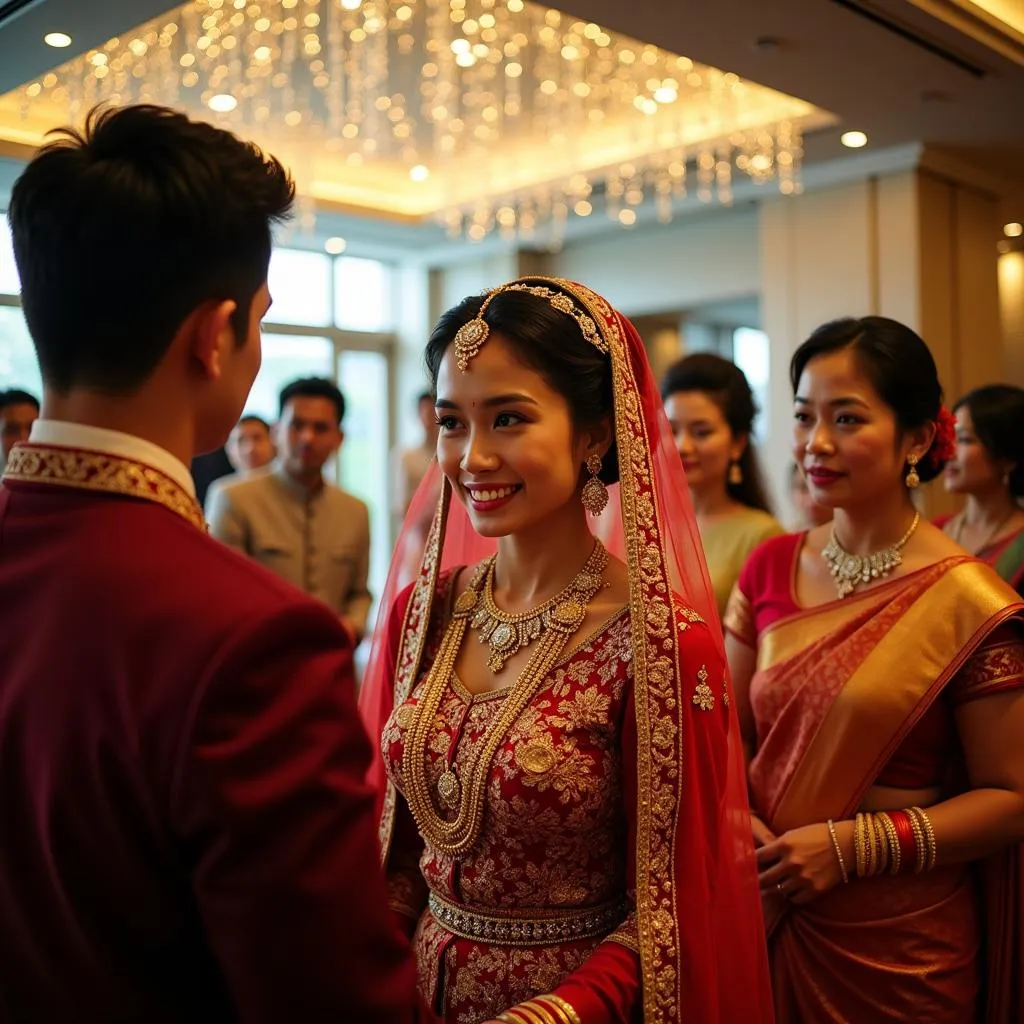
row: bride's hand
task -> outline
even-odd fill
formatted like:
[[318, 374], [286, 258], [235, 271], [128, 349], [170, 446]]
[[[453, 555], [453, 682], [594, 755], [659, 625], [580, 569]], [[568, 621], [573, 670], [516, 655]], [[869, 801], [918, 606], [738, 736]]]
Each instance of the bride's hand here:
[[751, 813], [751, 826], [755, 847], [760, 848], [776, 841], [777, 837], [764, 823], [756, 814]]

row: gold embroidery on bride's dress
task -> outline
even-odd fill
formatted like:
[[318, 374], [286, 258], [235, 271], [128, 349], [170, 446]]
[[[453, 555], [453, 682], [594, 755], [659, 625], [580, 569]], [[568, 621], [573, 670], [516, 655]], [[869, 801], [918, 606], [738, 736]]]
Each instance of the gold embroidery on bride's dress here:
[[491, 1007], [495, 1015], [542, 992], [550, 992], [569, 974], [582, 964], [592, 951], [592, 946], [585, 945], [581, 948], [548, 949], [544, 948], [490, 947], [485, 950], [477, 948], [470, 951], [465, 965], [457, 966], [455, 950], [451, 949], [446, 953], [446, 974], [454, 973], [456, 980], [447, 993], [447, 1005], [455, 1009], [457, 1024], [479, 1024], [479, 1007]]
[[573, 729], [597, 729], [606, 722], [611, 702], [611, 696], [595, 688], [584, 688], [577, 691], [570, 700], [561, 701], [558, 706], [558, 713], [549, 719], [552, 724], [558, 727]]
[[702, 666], [697, 675], [698, 683], [692, 698], [692, 703], [703, 711], [710, 711], [714, 709], [715, 703], [715, 698], [713, 692], [708, 684], [708, 674], [706, 666]]

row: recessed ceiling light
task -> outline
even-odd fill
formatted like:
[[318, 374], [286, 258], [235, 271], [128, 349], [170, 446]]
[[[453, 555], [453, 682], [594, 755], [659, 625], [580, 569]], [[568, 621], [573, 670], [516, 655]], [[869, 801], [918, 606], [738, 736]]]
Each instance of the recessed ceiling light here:
[[358, 10], [360, 8], [362, 0], [341, 0], [340, 6], [345, 10], [352, 11]]
[[840, 141], [845, 147], [852, 148], [861, 148], [867, 145], [868, 141], [867, 135], [862, 131], [847, 131], [841, 135]]
[[324, 246], [326, 253], [333, 255], [340, 255], [347, 249], [347, 243], [345, 239], [340, 237], [335, 236], [327, 239]]
[[430, 173], [429, 168], [423, 164], [418, 164], [410, 168], [409, 175], [412, 180], [418, 182], [423, 182], [429, 177]]
[[226, 93], [212, 95], [208, 101], [209, 108], [215, 112], [222, 113], [233, 111], [239, 103], [233, 95]]
[[1012, 222], [1004, 225], [1003, 230], [1004, 234], [1009, 238], [1013, 238], [1020, 237], [1024, 232], [1024, 226], [1019, 222]]
[[60, 48], [65, 48], [71, 45], [72, 41], [72, 37], [66, 33], [60, 32], [49, 32], [44, 37], [44, 42], [51, 47]]

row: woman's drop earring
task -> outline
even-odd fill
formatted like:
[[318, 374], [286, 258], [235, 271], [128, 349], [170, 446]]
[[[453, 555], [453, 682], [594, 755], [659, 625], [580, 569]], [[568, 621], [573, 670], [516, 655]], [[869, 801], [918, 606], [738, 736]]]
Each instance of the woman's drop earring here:
[[602, 467], [602, 458], [595, 453], [588, 457], [585, 465], [591, 476], [584, 485], [581, 494], [581, 502], [586, 510], [594, 517], [600, 516], [607, 505], [609, 500], [608, 489], [598, 476]]
[[733, 461], [730, 466], [728, 474], [728, 484], [735, 486], [740, 485], [744, 480], [742, 469], [738, 461]]
[[911, 453], [908, 457], [910, 468], [905, 479], [906, 486], [910, 489], [915, 489], [920, 486], [921, 481], [916, 468], [920, 458], [917, 454]]

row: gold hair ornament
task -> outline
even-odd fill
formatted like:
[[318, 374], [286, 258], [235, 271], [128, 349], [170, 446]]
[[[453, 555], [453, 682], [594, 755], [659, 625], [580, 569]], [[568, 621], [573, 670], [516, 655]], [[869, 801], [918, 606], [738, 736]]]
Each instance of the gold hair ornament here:
[[524, 292], [546, 299], [553, 308], [572, 317], [578, 325], [584, 338], [606, 356], [610, 350], [594, 319], [576, 305], [570, 296], [561, 291], [544, 286], [514, 282], [494, 289], [485, 298], [476, 317], [460, 327], [455, 336], [454, 344], [459, 370], [467, 373], [470, 362], [477, 356], [490, 334], [490, 327], [484, 318], [488, 306], [496, 295], [511, 291]]

